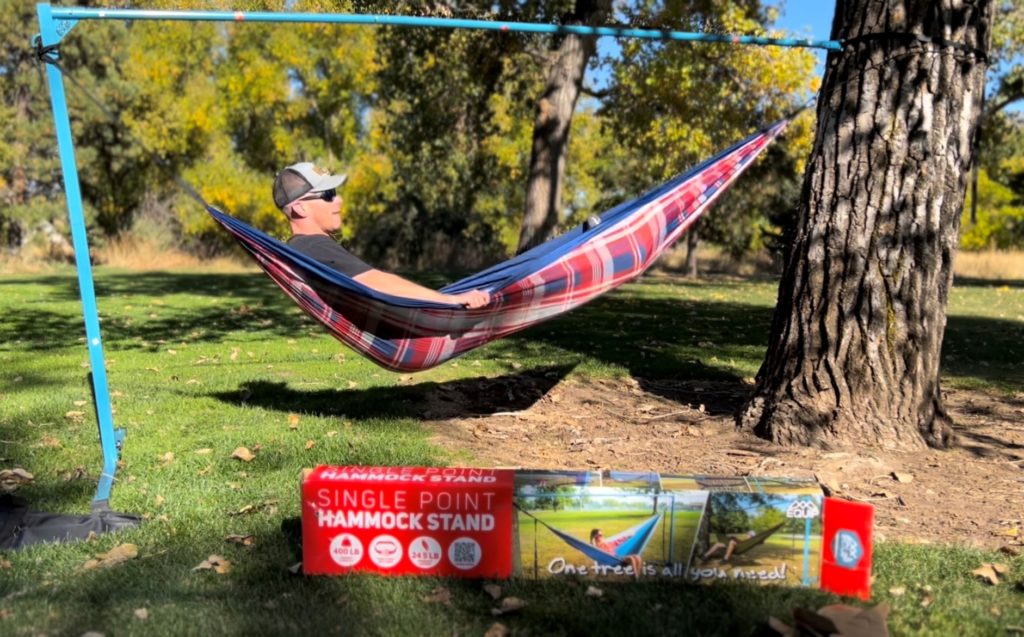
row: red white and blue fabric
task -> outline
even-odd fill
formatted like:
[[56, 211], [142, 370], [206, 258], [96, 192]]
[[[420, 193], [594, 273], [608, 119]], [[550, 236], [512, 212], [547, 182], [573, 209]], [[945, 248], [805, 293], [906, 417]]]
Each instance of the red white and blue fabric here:
[[635, 278], [647, 270], [786, 127], [786, 119], [754, 135], [636, 199], [602, 213], [600, 224], [589, 228], [579, 227], [520, 255], [446, 287], [440, 291], [453, 294], [478, 289], [489, 290], [493, 301], [485, 308], [473, 309], [382, 294], [300, 253], [271, 237], [209, 206], [208, 210], [253, 256], [258, 264], [302, 309], [325, 326], [336, 338], [385, 368], [397, 371], [416, 371], [428, 369], [485, 344], [569, 311]]

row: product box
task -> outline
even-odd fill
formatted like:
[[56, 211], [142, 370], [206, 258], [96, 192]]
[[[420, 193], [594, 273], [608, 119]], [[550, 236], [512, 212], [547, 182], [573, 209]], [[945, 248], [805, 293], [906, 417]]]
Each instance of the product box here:
[[485, 578], [576, 578], [602, 580], [659, 579], [703, 584], [728, 581], [820, 588], [845, 595], [870, 596], [872, 507], [823, 496], [820, 486], [810, 479], [693, 476], [621, 471], [536, 471], [458, 468], [320, 467], [307, 473], [302, 484], [303, 569], [306, 574], [337, 574], [362, 571], [391, 575], [422, 575]]
[[512, 573], [513, 494], [514, 472], [509, 470], [458, 468], [363, 467], [320, 467], [305, 475], [302, 484], [303, 571], [308, 574], [334, 574], [363, 571], [392, 575], [418, 575], [505, 578]]

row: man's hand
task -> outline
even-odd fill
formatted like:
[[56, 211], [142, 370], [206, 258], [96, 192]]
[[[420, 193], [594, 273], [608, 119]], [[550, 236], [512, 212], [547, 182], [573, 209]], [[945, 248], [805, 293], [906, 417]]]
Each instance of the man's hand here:
[[484, 307], [490, 303], [491, 297], [489, 292], [485, 290], [474, 290], [469, 292], [457, 295], [450, 295], [451, 302], [460, 304], [468, 308], [473, 309]]

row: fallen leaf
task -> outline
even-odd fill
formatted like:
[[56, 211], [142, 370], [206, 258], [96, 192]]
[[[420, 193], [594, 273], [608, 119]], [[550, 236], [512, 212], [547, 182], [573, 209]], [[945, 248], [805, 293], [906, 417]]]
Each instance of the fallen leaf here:
[[900, 483], [908, 483], [912, 482], [914, 478], [911, 474], [903, 472], [897, 472], [893, 471], [891, 475], [893, 479]]
[[34, 483], [34, 476], [29, 472], [20, 468], [16, 468], [11, 470], [5, 469], [0, 471], [0, 488], [9, 492], [14, 490], [21, 486]]
[[255, 545], [255, 539], [254, 535], [250, 535], [230, 534], [224, 539], [229, 542], [241, 545], [245, 547], [250, 548]]
[[299, 415], [294, 413], [290, 413], [288, 417], [289, 428], [292, 430], [298, 429], [300, 419]]
[[149, 611], [145, 608], [137, 608], [133, 613], [135, 618], [139, 620], [143, 621], [147, 620], [149, 616]]
[[589, 597], [599, 598], [603, 597], [603, 590], [595, 586], [591, 585], [586, 589], [585, 595]]
[[117, 546], [105, 553], [98, 554], [93, 558], [84, 563], [82, 569], [87, 570], [95, 568], [104, 568], [116, 565], [135, 558], [138, 556], [138, 548], [135, 544], [126, 543]]
[[60, 449], [60, 440], [50, 435], [44, 435], [39, 441], [40, 447], [45, 447], [49, 449]]
[[438, 586], [433, 589], [429, 595], [421, 597], [421, 600], [426, 603], [438, 603], [449, 604], [452, 596], [451, 592], [446, 588], [442, 586]]
[[271, 512], [276, 511], [277, 500], [269, 500], [261, 503], [246, 505], [239, 510], [228, 514], [230, 516], [238, 516], [257, 512], [265, 509]]
[[773, 616], [769, 616], [768, 623], [769, 627], [782, 637], [799, 637], [799, 632], [794, 628], [785, 623]]
[[840, 604], [830, 605], [819, 609], [818, 614], [832, 621], [840, 634], [844, 637], [881, 637], [889, 635], [886, 622], [889, 612], [889, 606], [883, 603], [871, 608], [858, 608]]
[[167, 465], [173, 461], [175, 457], [174, 452], [168, 451], [162, 456], [161, 456], [160, 460], [163, 465]]
[[155, 506], [160, 507], [165, 503], [165, 498], [161, 495], [158, 494], [154, 499]]
[[353, 389], [358, 386], [358, 383], [354, 381], [348, 381], [347, 385], [349, 389]]
[[85, 414], [83, 411], [69, 411], [64, 414], [64, 418], [72, 422], [83, 422]]
[[6, 620], [14, 615], [13, 611], [3, 607], [0, 611], [0, 620]]
[[999, 547], [998, 552], [999, 552], [1012, 557], [1016, 557], [1021, 555], [1021, 549], [1018, 547], [1010, 545], [1006, 545]]
[[998, 585], [1000, 582], [998, 573], [991, 563], [987, 563], [982, 565], [982, 566], [971, 571], [972, 575], [983, 580], [992, 585]]
[[905, 594], [906, 590], [905, 586], [899, 586], [897, 587], [893, 587], [889, 589], [890, 595], [897, 596], [901, 596]]
[[255, 459], [255, 455], [246, 447], [242, 446], [235, 449], [230, 457], [241, 460], [245, 462], [250, 462]]
[[489, 595], [495, 600], [501, 599], [502, 594], [502, 590], [500, 586], [495, 584], [488, 584], [483, 586], [484, 591]]
[[193, 572], [204, 570], [212, 570], [219, 574], [226, 574], [230, 569], [230, 562], [222, 557], [217, 555], [210, 555], [208, 558], [192, 569]]
[[4, 570], [11, 569], [12, 567], [12, 563], [4, 558], [0, 556], [0, 570]]
[[207, 455], [213, 452], [213, 448], [202, 448], [201, 449], [197, 449], [194, 453], [198, 455]]
[[305, 445], [305, 449], [309, 450], [313, 448], [315, 446], [315, 442], [311, 439], [306, 441]]
[[796, 630], [778, 620], [768, 622], [775, 630], [788, 637], [796, 637], [803, 634], [818, 635], [841, 635], [845, 637], [889, 637], [886, 622], [890, 608], [884, 603], [867, 609], [838, 604], [823, 607], [816, 612], [796, 607], [793, 612], [796, 623]]
[[302, 567], [302, 563], [301, 561], [294, 564], [286, 569], [293, 574], [297, 574], [301, 573]]
[[483, 637], [507, 637], [510, 633], [509, 628], [500, 622], [496, 622], [491, 625], [485, 633]]
[[491, 613], [496, 616], [518, 611], [526, 606], [526, 602], [519, 598], [510, 596], [505, 598], [502, 600], [499, 608], [492, 608]]
[[924, 593], [921, 597], [919, 604], [922, 608], [926, 608], [930, 606], [934, 601], [934, 597], [929, 593]]
[[82, 466], [79, 466], [73, 469], [62, 473], [62, 479], [65, 481], [71, 481], [88, 478], [88, 471]]

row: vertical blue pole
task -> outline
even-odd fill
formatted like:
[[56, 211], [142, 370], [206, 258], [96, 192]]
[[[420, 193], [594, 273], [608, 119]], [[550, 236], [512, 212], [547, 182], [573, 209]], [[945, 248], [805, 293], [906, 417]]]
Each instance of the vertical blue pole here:
[[[92, 504], [94, 510], [106, 510], [116, 471], [120, 441], [123, 437], [123, 431], [114, 429], [90, 258], [71, 129], [62, 76], [59, 70], [52, 65], [46, 65], [46, 69], [56, 130], [74, 248], [80, 294], [82, 302], [88, 352], [90, 363], [93, 394], [103, 455], [103, 468]], [[50, 4], [38, 4], [37, 10], [40, 26], [41, 43], [45, 46], [58, 44], [63, 36], [58, 29], [58, 22], [53, 19]]]

